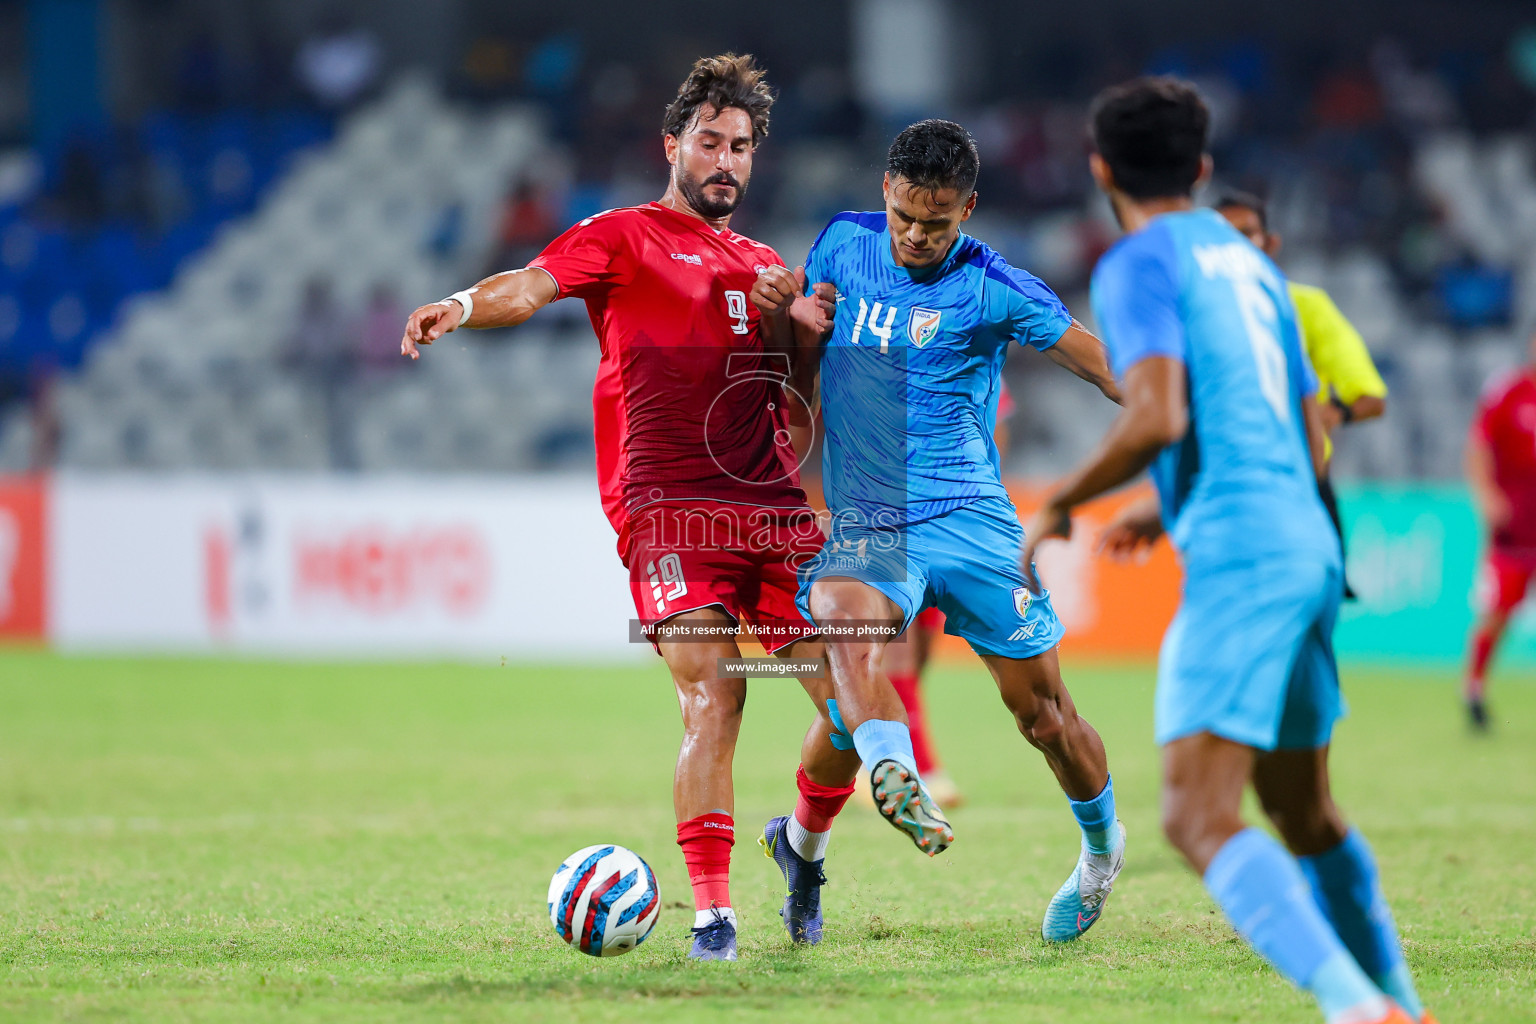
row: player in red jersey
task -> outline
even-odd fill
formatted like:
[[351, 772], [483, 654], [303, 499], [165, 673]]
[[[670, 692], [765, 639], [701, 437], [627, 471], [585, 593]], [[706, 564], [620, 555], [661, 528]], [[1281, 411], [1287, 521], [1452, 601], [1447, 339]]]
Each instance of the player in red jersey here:
[[1480, 400], [1470, 435], [1466, 463], [1470, 488], [1489, 532], [1488, 552], [1479, 589], [1481, 607], [1470, 640], [1470, 652], [1464, 691], [1470, 721], [1478, 730], [1488, 727], [1484, 697], [1487, 666], [1511, 614], [1525, 597], [1532, 574], [1536, 572], [1536, 336], [1532, 337], [1528, 363], [1517, 372], [1495, 382]]
[[[821, 548], [822, 536], [800, 486], [790, 427], [810, 423], [803, 369], [794, 365], [794, 323], [817, 333], [829, 323], [832, 301], [804, 298], [787, 314], [764, 318], [747, 297], [764, 268], [784, 263], [772, 249], [729, 230], [729, 220], [746, 190], [757, 145], [766, 133], [772, 95], [750, 55], [699, 59], [664, 116], [664, 147], [673, 171], [660, 201], [588, 217], [560, 236], [524, 269], [500, 274], [411, 314], [401, 348], [408, 355], [457, 328], [518, 325], [550, 301], [573, 295], [584, 300], [603, 352], [593, 394], [598, 472], [605, 512], [618, 534], [618, 553], [629, 571], [639, 625], [666, 661], [676, 688], [685, 730], [673, 785], [678, 835], [695, 893], [693, 958], [735, 960], [736, 922], [729, 895], [729, 858], [734, 839], [732, 763], [746, 692], [745, 677], [721, 674], [721, 660], [740, 658], [735, 627], [746, 624], [770, 653], [824, 661], [824, 648], [795, 607], [796, 566]], [[851, 743], [837, 750], [826, 703], [833, 690], [825, 670], [801, 679], [819, 712], [803, 744], [796, 821], [809, 833], [824, 837], [850, 792], [859, 761]]]

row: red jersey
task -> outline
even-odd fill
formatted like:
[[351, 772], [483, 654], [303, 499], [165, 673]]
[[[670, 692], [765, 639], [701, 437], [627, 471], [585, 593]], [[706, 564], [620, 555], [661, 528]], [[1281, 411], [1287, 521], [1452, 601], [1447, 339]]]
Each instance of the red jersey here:
[[1536, 551], [1536, 373], [1526, 370], [1496, 381], [1482, 396], [1474, 419], [1473, 432], [1487, 445], [1492, 457], [1495, 484], [1510, 503], [1512, 515], [1508, 523], [1494, 532], [1493, 544], [1497, 549]]
[[649, 503], [700, 500], [765, 507], [804, 508], [796, 458], [789, 441], [784, 385], [788, 372], [788, 357], [764, 351], [759, 310], [747, 299], [761, 266], [784, 263], [773, 249], [726, 229], [717, 233], [703, 221], [652, 202], [643, 206], [611, 210], [585, 219], [557, 238], [530, 264], [551, 274], [561, 297], [582, 297], [602, 346], [594, 392], [597, 470], [606, 514], [624, 541], [629, 516]]

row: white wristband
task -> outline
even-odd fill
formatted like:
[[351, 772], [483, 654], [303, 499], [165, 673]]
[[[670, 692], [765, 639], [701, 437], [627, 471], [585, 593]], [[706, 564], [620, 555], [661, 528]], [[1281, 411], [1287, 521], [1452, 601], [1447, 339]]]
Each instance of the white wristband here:
[[464, 290], [453, 293], [441, 302], [457, 301], [461, 305], [463, 312], [459, 322], [459, 326], [467, 326], [473, 314], [474, 302], [470, 290]]

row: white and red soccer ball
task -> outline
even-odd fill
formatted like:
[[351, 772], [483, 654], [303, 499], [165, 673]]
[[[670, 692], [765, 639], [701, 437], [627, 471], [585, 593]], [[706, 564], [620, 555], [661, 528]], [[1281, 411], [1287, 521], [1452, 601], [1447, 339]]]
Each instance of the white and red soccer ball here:
[[626, 848], [613, 845], [600, 845], [583, 848], [566, 858], [552, 878], [548, 892], [548, 910], [556, 933], [573, 948], [592, 956], [616, 956], [632, 950], [647, 938], [659, 917], [659, 891], [654, 874], [641, 857]]

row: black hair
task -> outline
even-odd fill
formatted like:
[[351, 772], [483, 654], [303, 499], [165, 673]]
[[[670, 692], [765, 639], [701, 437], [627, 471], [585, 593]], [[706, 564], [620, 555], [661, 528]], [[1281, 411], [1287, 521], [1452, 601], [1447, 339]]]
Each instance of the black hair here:
[[757, 67], [753, 55], [726, 54], [698, 59], [664, 113], [663, 134], [681, 138], [693, 123], [702, 106], [711, 105], [718, 111], [733, 107], [744, 110], [751, 119], [754, 147], [768, 134], [769, 114], [775, 98], [766, 81], [765, 70]]
[[1207, 106], [1193, 84], [1171, 77], [1143, 77], [1105, 89], [1095, 100], [1089, 113], [1093, 145], [1110, 168], [1116, 187], [1136, 200], [1190, 195], [1199, 176], [1206, 147], [1210, 117]]
[[1259, 221], [1261, 229], [1268, 234], [1267, 203], [1255, 194], [1239, 190], [1229, 190], [1221, 193], [1212, 208], [1218, 211], [1230, 208], [1238, 208], [1247, 210], [1255, 214]]
[[964, 198], [973, 193], [979, 170], [979, 154], [974, 140], [964, 127], [952, 121], [928, 118], [908, 126], [897, 135], [888, 152], [888, 171], [892, 179], [905, 179], [911, 186], [932, 192], [947, 189], [954, 189]]

